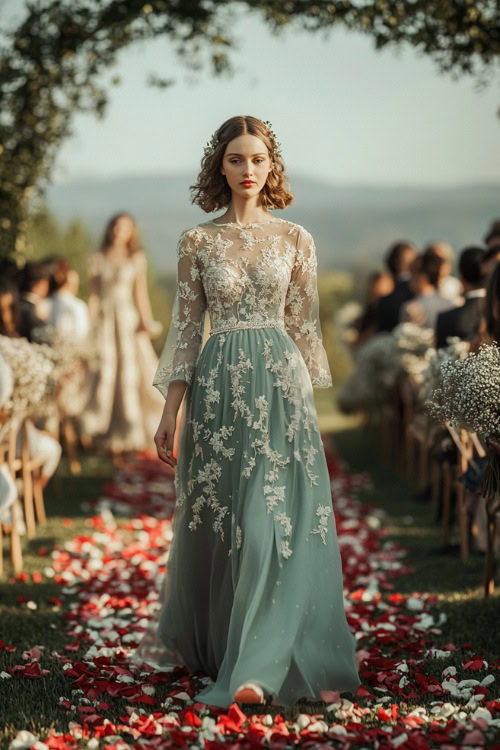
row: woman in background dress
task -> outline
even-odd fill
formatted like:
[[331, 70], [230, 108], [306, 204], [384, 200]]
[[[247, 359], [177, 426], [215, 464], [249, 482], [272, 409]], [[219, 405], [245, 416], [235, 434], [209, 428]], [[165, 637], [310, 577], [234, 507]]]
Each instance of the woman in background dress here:
[[87, 437], [92, 438], [96, 445], [109, 450], [117, 460], [125, 453], [141, 450], [155, 452], [154, 437], [158, 420], [163, 408], [163, 400], [152, 384], [158, 360], [150, 340], [156, 322], [153, 318], [147, 285], [147, 263], [145, 253], [140, 249], [136, 224], [128, 213], [120, 213], [111, 218], [106, 228], [100, 249], [91, 256], [89, 267], [89, 311], [99, 358], [98, 370], [91, 375], [89, 400], [82, 416], [82, 428]]

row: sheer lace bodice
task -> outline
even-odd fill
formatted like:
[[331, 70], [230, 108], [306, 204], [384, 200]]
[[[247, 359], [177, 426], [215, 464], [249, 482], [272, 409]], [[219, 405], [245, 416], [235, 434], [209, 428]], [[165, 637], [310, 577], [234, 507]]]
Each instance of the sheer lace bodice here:
[[300, 225], [280, 218], [273, 218], [261, 223], [246, 224], [205, 222], [183, 232], [177, 246], [177, 284], [170, 328], [153, 383], [165, 397], [170, 381], [182, 380], [190, 384], [200, 351], [203, 334], [205, 312], [209, 312], [212, 334], [223, 331], [269, 326], [280, 328], [295, 342], [305, 362], [313, 385], [324, 388], [333, 385], [320, 327], [317, 285], [317, 262], [315, 245], [311, 234]]

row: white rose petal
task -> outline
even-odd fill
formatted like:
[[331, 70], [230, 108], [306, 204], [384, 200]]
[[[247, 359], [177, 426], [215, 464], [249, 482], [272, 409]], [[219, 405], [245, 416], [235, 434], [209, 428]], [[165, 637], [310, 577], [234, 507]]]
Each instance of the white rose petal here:
[[36, 742], [38, 742], [38, 738], [30, 732], [26, 730], [20, 730], [15, 739], [12, 740], [9, 746], [9, 750], [28, 750]]
[[471, 715], [471, 719], [475, 720], [479, 719], [483, 719], [485, 721], [489, 724], [492, 720], [492, 713], [486, 708], [481, 706], [477, 708]]
[[414, 597], [410, 597], [407, 601], [406, 603], [408, 608], [409, 609], [413, 611], [418, 611], [423, 609], [424, 605], [424, 604], [421, 599], [416, 598]]
[[181, 693], [176, 694], [172, 697], [182, 700], [187, 701], [191, 701], [191, 699], [189, 695], [185, 692], [181, 692]]
[[392, 745], [393, 747], [397, 747], [407, 741], [408, 737], [407, 733], [403, 733], [392, 739]]

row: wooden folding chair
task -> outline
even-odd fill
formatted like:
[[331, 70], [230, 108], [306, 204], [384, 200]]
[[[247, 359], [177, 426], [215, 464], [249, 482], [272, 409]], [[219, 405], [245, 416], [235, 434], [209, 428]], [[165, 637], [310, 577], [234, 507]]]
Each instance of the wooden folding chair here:
[[[424, 414], [416, 413], [408, 427], [409, 434], [408, 439], [412, 441], [417, 447], [418, 485], [419, 489], [424, 489], [428, 483], [429, 460], [432, 443], [432, 429], [428, 417]], [[415, 453], [413, 445], [410, 450]]]
[[415, 398], [415, 388], [413, 383], [408, 376], [403, 376], [399, 382], [398, 393], [399, 397], [401, 421], [400, 434], [402, 443], [402, 451], [401, 455], [402, 463], [402, 467], [411, 481], [414, 478], [415, 470], [415, 442], [411, 427], [415, 414], [414, 406]]
[[41, 469], [45, 460], [32, 457], [29, 450], [28, 435], [28, 424], [32, 422], [27, 416], [22, 425], [21, 471], [23, 483], [23, 495], [26, 525], [28, 538], [33, 538], [36, 534], [35, 510], [37, 520], [40, 525], [46, 524], [46, 516], [44, 504], [43, 491], [41, 479]]

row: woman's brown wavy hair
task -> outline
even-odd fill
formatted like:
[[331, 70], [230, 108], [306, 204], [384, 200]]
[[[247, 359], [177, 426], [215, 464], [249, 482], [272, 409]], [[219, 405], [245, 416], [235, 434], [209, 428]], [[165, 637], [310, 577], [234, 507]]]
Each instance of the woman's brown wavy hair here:
[[137, 225], [134, 218], [127, 212], [119, 212], [110, 218], [104, 232], [99, 250], [104, 253], [106, 253], [112, 243], [112, 231], [119, 218], [127, 217], [133, 222], [133, 230], [130, 238], [127, 244], [129, 257], [133, 255], [141, 249], [138, 232]]
[[262, 206], [270, 210], [275, 209], [282, 209], [291, 204], [295, 198], [289, 189], [290, 185], [285, 174], [285, 166], [282, 158], [276, 155], [276, 145], [272, 134], [266, 124], [259, 119], [251, 116], [235, 116], [225, 121], [216, 131], [217, 145], [212, 152], [204, 155], [201, 162], [201, 170], [195, 184], [189, 187], [193, 194], [191, 202], [200, 206], [205, 212], [209, 213], [226, 207], [231, 203], [232, 193], [225, 176], [221, 174], [220, 169], [225, 151], [228, 143], [239, 136], [248, 134], [258, 137], [266, 146], [273, 165], [269, 173], [265, 184], [260, 193]]

